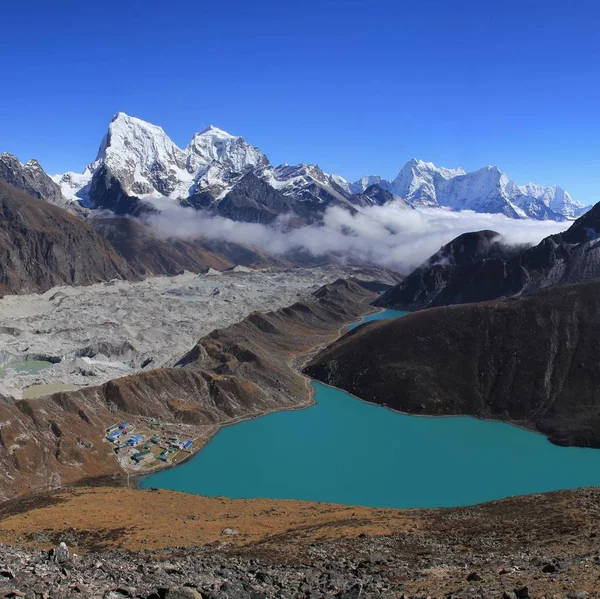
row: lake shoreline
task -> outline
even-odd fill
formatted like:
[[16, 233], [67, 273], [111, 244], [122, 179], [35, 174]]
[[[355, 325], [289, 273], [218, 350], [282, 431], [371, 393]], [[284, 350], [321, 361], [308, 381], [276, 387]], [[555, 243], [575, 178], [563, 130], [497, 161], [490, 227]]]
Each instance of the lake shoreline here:
[[173, 469], [188, 462], [195, 457], [210, 444], [215, 437], [223, 428], [233, 426], [280, 412], [290, 412], [304, 410], [316, 404], [313, 380], [302, 372], [303, 368], [313, 356], [326, 347], [339, 339], [351, 330], [353, 325], [360, 326], [368, 316], [379, 314], [385, 312], [384, 308], [369, 306], [375, 309], [364, 313], [359, 320], [346, 323], [338, 329], [336, 336], [330, 341], [319, 344], [300, 355], [294, 356], [290, 362], [290, 367], [304, 379], [306, 386], [306, 399], [303, 403], [288, 407], [282, 407], [260, 413], [241, 417], [225, 423], [214, 425], [213, 429], [209, 431], [205, 442], [183, 459], [176, 463], [161, 464], [143, 473], [131, 473], [123, 476], [119, 475], [115, 478], [125, 478], [128, 486], [131, 481], [133, 488], [142, 489], [140, 485], [145, 479], [158, 473]]
[[[336, 503], [344, 505], [360, 505], [377, 508], [398, 509], [419, 509], [440, 508], [464, 506], [471, 506], [515, 496], [535, 494], [575, 488], [582, 486], [592, 486], [597, 483], [593, 480], [579, 483], [569, 479], [556, 483], [560, 486], [553, 486], [552, 477], [546, 477], [539, 488], [524, 486], [525, 490], [512, 492], [504, 490], [492, 491], [491, 495], [480, 498], [467, 499], [458, 503], [445, 503], [445, 500], [440, 498], [439, 503], [416, 503], [406, 505], [370, 499], [365, 501], [341, 498], [337, 496], [327, 495], [326, 488], [320, 496], [320, 491], [313, 495], [309, 495], [287, 491], [272, 491], [262, 492], [234, 491], [230, 490], [226, 487], [216, 491], [208, 490], [195, 490], [173, 485], [174, 478], [169, 479], [171, 484], [158, 484], [158, 488], [178, 490], [193, 495], [198, 494], [211, 497], [224, 497], [253, 499], [254, 498], [271, 498], [275, 500], [286, 500], [313, 501], [325, 503]], [[290, 409], [278, 409], [248, 418], [239, 419], [221, 426], [214, 433], [203, 448], [215, 442], [215, 435], [223, 428], [250, 421], [255, 421], [269, 415], [283, 414], [287, 412], [305, 410], [309, 407], [321, 404], [318, 393], [327, 389], [351, 398], [357, 400], [360, 405], [369, 406], [373, 408], [382, 407], [399, 416], [413, 418], [421, 416], [423, 421], [442, 421], [452, 419], [465, 423], [461, 425], [469, 430], [473, 428], [470, 423], [505, 425], [517, 431], [528, 434], [533, 433], [536, 441], [531, 444], [538, 450], [538, 454], [533, 454], [539, 458], [539, 442], [544, 438], [542, 451], [551, 447], [557, 449], [562, 447], [551, 442], [549, 438], [539, 431], [531, 429], [521, 423], [489, 418], [483, 418], [471, 415], [457, 414], [445, 414], [439, 415], [406, 413], [375, 402], [367, 401], [344, 390], [312, 379], [306, 375], [302, 374], [308, 388], [307, 402]], [[301, 369], [304, 365], [319, 348], [316, 347], [296, 357], [294, 367]], [[346, 332], [363, 323], [368, 316], [386, 312], [380, 309], [378, 312], [365, 314], [360, 320], [340, 328], [338, 338]], [[275, 447], [280, 448], [282, 453], [292, 459], [292, 465], [297, 454], [294, 450], [286, 450], [285, 442], [271, 446], [271, 450]], [[265, 470], [269, 470], [269, 459], [263, 460], [255, 458], [253, 464], [260, 464], [259, 471], [263, 465]], [[300, 423], [301, 427], [305, 433], [310, 430], [315, 435], [314, 439], [320, 439], [320, 433], [316, 433], [313, 427]], [[211, 482], [208, 486], [221, 478], [217, 476], [210, 476], [205, 470], [205, 475]], [[270, 438], [275, 426], [271, 425], [261, 430], [270, 431], [266, 435]], [[186, 464], [191, 457], [199, 456], [200, 451], [185, 459]], [[250, 443], [251, 447], [254, 443], [251, 436], [245, 441]], [[285, 428], [280, 421], [275, 428]], [[401, 435], [406, 433], [401, 427], [398, 431]], [[385, 426], [381, 426], [381, 431], [385, 432]], [[322, 451], [322, 455], [328, 455], [327, 451]], [[155, 485], [149, 485], [142, 488], [155, 487]], [[210, 463], [217, 459], [212, 456]], [[429, 437], [425, 436], [421, 440], [425, 440]], [[586, 448], [571, 448], [579, 450]], [[485, 441], [482, 446], [485, 450]], [[189, 469], [186, 476], [189, 478]], [[531, 437], [527, 442], [531, 443]], [[336, 474], [339, 470], [333, 470]], [[338, 463], [337, 469], [341, 468]], [[495, 492], [500, 493], [494, 496]], [[227, 438], [229, 443], [231, 438]], [[318, 416], [323, 417], [322, 413]], [[262, 436], [266, 434], [263, 431]], [[506, 434], [505, 430], [502, 434]]]

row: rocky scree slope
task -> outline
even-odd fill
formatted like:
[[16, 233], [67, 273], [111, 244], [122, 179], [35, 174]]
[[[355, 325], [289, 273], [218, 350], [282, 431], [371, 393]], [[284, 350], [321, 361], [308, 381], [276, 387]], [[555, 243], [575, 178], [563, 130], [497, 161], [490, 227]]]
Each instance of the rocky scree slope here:
[[[0, 597], [43, 597], [44, 592], [53, 599], [81, 596], [102, 599], [195, 599], [324, 598], [356, 599], [373, 597], [395, 599], [492, 599], [539, 598], [593, 599], [597, 595], [600, 560], [597, 548], [599, 491], [587, 489], [518, 497], [476, 506], [439, 510], [382, 510], [294, 501], [212, 499], [164, 491], [144, 491], [78, 488], [26, 498], [0, 505], [0, 539], [6, 531], [11, 545], [0, 545]], [[125, 552], [112, 550], [132, 541], [138, 550]], [[143, 531], [132, 525], [144, 513], [150, 514], [141, 524]], [[71, 556], [56, 547], [63, 540], [71, 549]], [[234, 527], [237, 535], [222, 535], [224, 529]], [[29, 547], [15, 546], [15, 534]], [[176, 547], [155, 550], [157, 540], [162, 547], [177, 543]]]
[[600, 281], [541, 291], [535, 295], [509, 300], [429, 309], [389, 321], [365, 325], [348, 334], [315, 357], [304, 371], [309, 376], [347, 391], [365, 400], [412, 414], [437, 415], [467, 415], [510, 422], [544, 433], [556, 444], [600, 447], [600, 371], [597, 366], [600, 359]]
[[151, 370], [113, 380], [101, 386], [60, 393], [34, 400], [0, 401], [0, 500], [40, 488], [46, 488], [87, 478], [124, 473], [115, 458], [111, 446], [103, 441], [105, 428], [119, 419], [135, 422], [138, 417], [159, 419], [164, 422], [191, 426], [190, 433], [209, 436], [221, 425], [243, 418], [258, 416], [277, 410], [306, 406], [310, 400], [310, 388], [305, 378], [296, 370], [294, 363], [301, 356], [335, 339], [344, 325], [358, 319], [377, 295], [372, 284], [351, 280], [339, 280], [319, 289], [310, 299], [268, 314], [254, 313], [239, 323], [206, 336], [178, 362], [177, 367]]
[[528, 248], [504, 245], [501, 234], [485, 231], [461, 235], [438, 251], [394, 288], [388, 291], [377, 301], [377, 306], [412, 310], [438, 306], [496, 299], [515, 295], [532, 293], [540, 289], [600, 279], [600, 204], [596, 204], [591, 210], [579, 218], [565, 232], [547, 237], [536, 246]]
[[95, 232], [91, 226], [79, 218], [58, 207], [30, 196], [0, 180], [0, 293], [18, 293], [44, 291], [59, 284], [81, 285], [113, 279], [136, 279], [136, 273], [105, 239]]

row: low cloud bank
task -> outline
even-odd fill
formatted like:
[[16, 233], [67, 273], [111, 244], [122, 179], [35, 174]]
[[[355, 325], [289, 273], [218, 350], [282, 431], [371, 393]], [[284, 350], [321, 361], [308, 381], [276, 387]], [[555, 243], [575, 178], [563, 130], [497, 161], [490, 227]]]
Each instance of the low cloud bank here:
[[286, 231], [283, 222], [272, 225], [238, 222], [208, 213], [161, 202], [161, 212], [148, 217], [147, 223], [162, 236], [192, 239], [201, 237], [255, 246], [271, 254], [282, 255], [294, 251], [304, 251], [316, 257], [334, 253], [349, 260], [362, 262], [409, 272], [447, 243], [462, 233], [487, 229], [499, 232], [507, 244], [536, 244], [545, 237], [565, 230], [571, 224], [548, 221], [518, 220], [495, 214], [480, 214], [470, 211], [453, 212], [441, 209], [410, 209], [400, 202], [365, 208], [354, 214], [341, 207], [330, 207], [325, 213], [322, 225], [305, 226]]

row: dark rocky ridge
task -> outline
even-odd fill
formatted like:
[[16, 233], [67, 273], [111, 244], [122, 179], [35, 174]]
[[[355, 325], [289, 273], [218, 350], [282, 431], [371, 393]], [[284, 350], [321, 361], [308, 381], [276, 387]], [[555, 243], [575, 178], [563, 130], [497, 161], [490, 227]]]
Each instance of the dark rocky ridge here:
[[363, 399], [411, 414], [442, 415], [467, 415], [515, 423], [546, 434], [553, 443], [600, 448], [600, 282], [544, 290], [532, 295], [510, 300], [430, 309], [414, 313], [398, 319], [365, 325], [348, 334], [315, 357], [304, 372], [309, 376], [347, 391]]
[[252, 173], [250, 172], [242, 177], [225, 197], [218, 201], [206, 192], [200, 192], [182, 203], [201, 210], [207, 210], [213, 213], [235, 221], [252, 222], [266, 224], [274, 222], [280, 215], [292, 212], [292, 204], [289, 198]]
[[[134, 421], [137, 416], [155, 418], [168, 422], [215, 428], [241, 418], [256, 417], [276, 410], [302, 407], [309, 404], [310, 385], [294, 366], [294, 361], [336, 338], [344, 324], [357, 320], [364, 313], [377, 294], [356, 281], [339, 280], [321, 288], [312, 299], [271, 313], [254, 313], [239, 323], [204, 337], [179, 363], [179, 367], [151, 370], [113, 380], [101, 386], [60, 393], [38, 399], [13, 401], [0, 398], [0, 475], [0, 500], [33, 490], [93, 477], [123, 474], [110, 446], [102, 441], [105, 428], [119, 418]], [[82, 445], [81, 440], [91, 441], [91, 446]]]
[[105, 239], [98, 235], [89, 224], [59, 207], [32, 197], [0, 180], [0, 293], [19, 293], [44, 291], [59, 284], [82, 285], [113, 279], [136, 279], [136, 273]]
[[129, 195], [123, 188], [122, 184], [113, 175], [107, 167], [103, 165], [95, 173], [90, 185], [88, 192], [94, 208], [109, 210], [118, 216], [139, 216], [143, 214], [151, 213], [155, 211], [149, 203], [145, 202], [137, 197]]
[[[377, 205], [381, 206], [395, 200], [394, 196], [387, 190], [376, 184], [373, 184], [365, 189], [365, 191], [359, 194], [355, 194], [353, 197], [354, 201], [364, 206], [371, 205]], [[406, 202], [404, 202], [407, 208], [415, 209], [411, 205]], [[398, 197], [395, 201], [400, 201]]]
[[521, 294], [528, 294], [544, 288], [600, 279], [600, 203], [588, 212], [582, 216], [565, 232], [545, 238], [536, 246], [529, 248], [509, 247], [493, 239], [492, 232], [483, 231], [459, 236], [440, 250], [414, 271], [402, 282], [379, 299], [376, 305], [398, 309], [415, 309], [496, 299]]
[[36, 160], [31, 160], [23, 166], [14, 155], [3, 153], [0, 156], [0, 179], [10, 184], [24, 192], [38, 199], [43, 199], [52, 203], [59, 204], [65, 203], [60, 187], [47, 175]]
[[446, 303], [461, 303], [489, 299], [490, 294], [495, 297], [505, 294], [511, 295], [520, 281], [513, 284], [512, 278], [507, 281], [503, 272], [498, 273], [497, 265], [503, 265], [506, 258], [519, 252], [519, 248], [512, 248], [502, 244], [500, 234], [494, 231], [486, 230], [462, 234], [444, 246], [394, 288], [390, 290], [378, 300], [377, 305], [403, 310], [413, 310]]

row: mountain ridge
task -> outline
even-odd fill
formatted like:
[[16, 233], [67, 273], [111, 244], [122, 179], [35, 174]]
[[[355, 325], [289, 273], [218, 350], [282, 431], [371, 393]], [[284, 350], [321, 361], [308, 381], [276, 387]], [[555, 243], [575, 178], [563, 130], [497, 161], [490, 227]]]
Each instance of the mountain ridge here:
[[140, 277], [116, 251], [109, 242], [93, 230], [89, 223], [57, 206], [30, 196], [0, 179], [0, 294], [44, 291], [59, 284], [84, 285], [114, 279], [136, 279]]
[[[139, 199], [164, 198], [220, 214], [220, 204], [250, 172], [287, 198], [289, 202], [279, 202], [285, 215], [291, 210], [302, 214], [305, 221], [314, 223], [330, 205], [341, 205], [352, 211], [372, 203], [362, 195], [371, 185], [377, 185], [392, 195], [394, 201], [402, 201], [415, 207], [440, 207], [457, 210], [504, 214], [512, 218], [530, 218], [538, 220], [572, 220], [589, 209], [558, 186], [546, 187], [531, 183], [519, 187], [496, 167], [488, 166], [469, 173], [460, 168], [448, 169], [413, 158], [402, 167], [395, 179], [388, 181], [379, 176], [365, 176], [352, 184], [337, 174], [327, 174], [318, 165], [306, 164], [273, 166], [259, 148], [212, 125], [195, 134], [185, 148], [179, 148], [161, 128], [121, 112], [115, 115], [101, 144], [96, 159], [81, 174], [70, 172], [52, 177], [66, 198], [89, 207], [111, 207], [93, 185], [96, 178], [107, 174], [121, 186], [126, 196]], [[250, 201], [261, 203], [262, 195], [254, 195]]]
[[600, 322], [598, 318], [600, 282], [596, 281], [543, 290], [531, 295], [502, 300], [440, 307], [414, 312], [403, 317], [369, 323], [355, 329], [319, 353], [304, 370], [305, 374], [327, 384], [343, 389], [359, 398], [407, 413], [427, 415], [466, 415], [509, 422], [543, 433], [555, 444], [600, 448], [600, 395], [598, 391], [600, 345], [598, 341]]
[[377, 306], [406, 310], [417, 310], [447, 305], [493, 300], [524, 294], [530, 294], [542, 289], [595, 280], [600, 278], [600, 203], [578, 218], [565, 232], [546, 237], [539, 244], [529, 247], [504, 244], [500, 233], [485, 231], [466, 233], [454, 239], [431, 256], [400, 283], [377, 300]]

